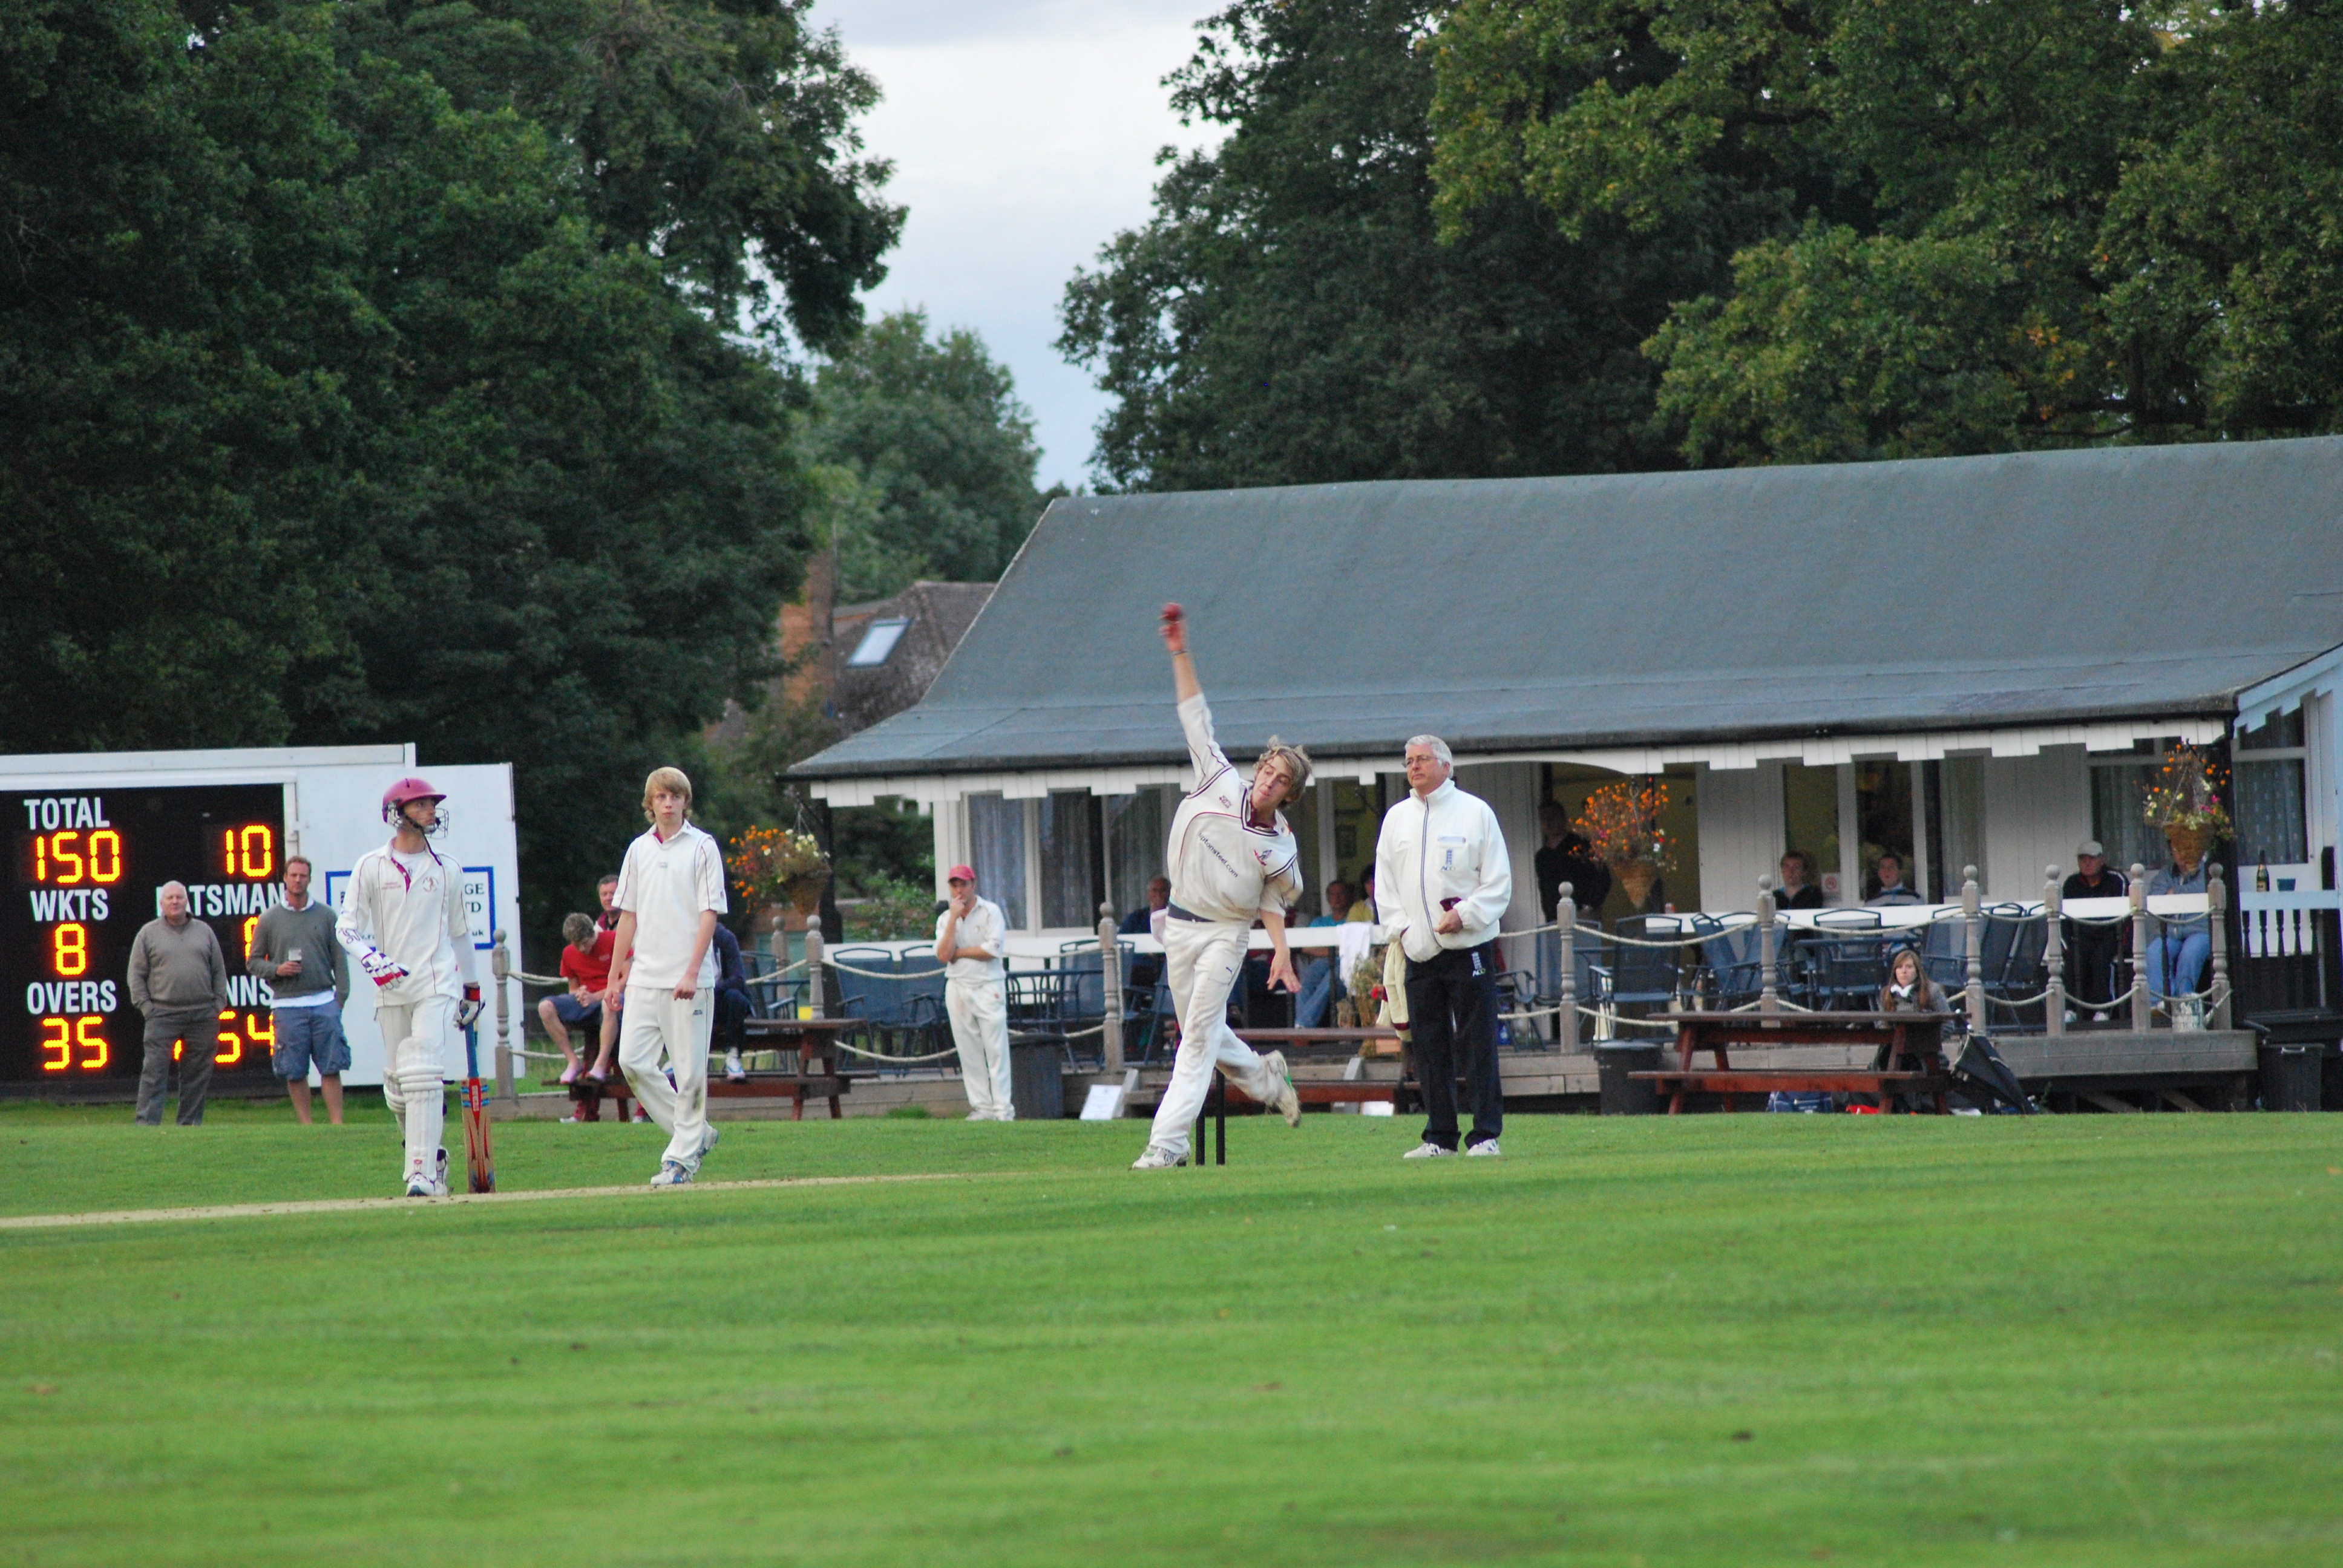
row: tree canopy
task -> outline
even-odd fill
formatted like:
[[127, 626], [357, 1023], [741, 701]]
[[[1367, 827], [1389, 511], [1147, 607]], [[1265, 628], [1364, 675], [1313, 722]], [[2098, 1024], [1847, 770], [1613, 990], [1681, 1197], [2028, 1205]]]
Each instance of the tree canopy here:
[[515, 759], [531, 928], [542, 930], [637, 829], [639, 779], [765, 670], [777, 604], [798, 578], [814, 489], [793, 447], [803, 386], [779, 354], [782, 329], [820, 346], [845, 343], [901, 215], [878, 196], [885, 167], [859, 158], [851, 125], [876, 90], [802, 20], [807, 0], [592, 0], [428, 7], [381, 1], [175, 6], [156, 0], [0, 0], [0, 516], [13, 589], [0, 604], [0, 745], [12, 751], [414, 739], [429, 763]]
[[1723, 258], [1702, 256], [1696, 234], [1639, 235], [1609, 222], [1566, 240], [1534, 202], [1493, 195], [1470, 227], [1443, 243], [1432, 207], [1433, 60], [1424, 45], [1447, 7], [1432, 0], [1242, 0], [1207, 21], [1194, 58], [1169, 80], [1182, 116], [1229, 128], [1218, 147], [1169, 158], [1148, 224], [1118, 236], [1067, 288], [1060, 347], [1116, 399], [1099, 431], [1096, 470], [1112, 487], [1169, 489], [1363, 478], [1631, 469], [1667, 464], [1667, 448], [1645, 430], [1656, 372], [1638, 350], [1673, 297], [1696, 291]]
[[2148, 7], [2087, 0], [1241, 0], [1205, 23], [1195, 55], [1168, 84], [1183, 115], [1229, 128], [1217, 148], [1169, 159], [1148, 224], [1120, 236], [1068, 286], [1061, 346], [1113, 397], [1094, 459], [1106, 483], [1147, 488], [1918, 456], [2100, 442], [2232, 438], [2333, 430], [2343, 421], [2343, 8], [2317, 0]]
[[971, 329], [954, 328], [930, 337], [924, 312], [907, 310], [882, 317], [817, 369], [804, 445], [824, 498], [814, 521], [817, 535], [834, 539], [840, 554], [838, 599], [851, 602], [887, 597], [920, 579], [989, 581], [998, 578], [1036, 522], [1043, 499], [1033, 485], [1038, 459], [1030, 414], [1015, 397], [1013, 380]]
[[1461, 0], [1440, 35], [1436, 176], [1443, 220], [1458, 233], [1527, 197], [1547, 211], [1564, 238], [1604, 220], [1647, 231], [1699, 213], [1735, 246], [1729, 279], [1676, 304], [1648, 348], [1664, 371], [1655, 414], [1693, 463], [1737, 463], [1916, 456], [2097, 442], [2246, 437], [2334, 429], [2343, 414], [2336, 268], [2343, 221], [2343, 17], [2322, 3], [2171, 6], [2166, 15], [2109, 0], [2001, 0], [1991, 5], [1942, 5], [1925, 0]]

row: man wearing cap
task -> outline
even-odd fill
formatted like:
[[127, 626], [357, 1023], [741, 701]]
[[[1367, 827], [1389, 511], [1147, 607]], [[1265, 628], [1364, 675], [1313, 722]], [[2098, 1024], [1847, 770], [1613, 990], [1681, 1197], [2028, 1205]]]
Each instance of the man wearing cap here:
[[[2063, 921], [2065, 948], [2070, 958], [2068, 995], [2077, 1003], [2104, 1008], [2112, 999], [2112, 973], [2128, 923], [2078, 924], [2070, 920]], [[2107, 865], [2101, 842], [2092, 839], [2080, 844], [2077, 849], [2077, 871], [2065, 879], [2061, 890], [2062, 902], [2083, 899], [2125, 898], [2129, 890], [2127, 877]]]
[[969, 1121], [1014, 1121], [1002, 953], [1006, 930], [1005, 917], [997, 903], [978, 895], [976, 872], [970, 865], [958, 864], [947, 870], [949, 903], [938, 921], [935, 956], [946, 970], [945, 1000], [970, 1107]]

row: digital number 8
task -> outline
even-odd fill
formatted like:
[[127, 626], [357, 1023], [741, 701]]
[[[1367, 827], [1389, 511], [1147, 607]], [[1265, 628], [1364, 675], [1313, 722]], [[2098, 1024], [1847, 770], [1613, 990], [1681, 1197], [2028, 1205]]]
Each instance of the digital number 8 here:
[[54, 928], [53, 952], [55, 972], [62, 978], [76, 977], [85, 972], [88, 961], [86, 929], [80, 923], [65, 923]]

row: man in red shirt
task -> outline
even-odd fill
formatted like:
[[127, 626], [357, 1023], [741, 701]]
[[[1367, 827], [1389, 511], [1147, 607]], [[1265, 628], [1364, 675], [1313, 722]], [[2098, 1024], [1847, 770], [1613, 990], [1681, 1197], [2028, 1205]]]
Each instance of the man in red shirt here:
[[602, 928], [592, 916], [574, 912], [564, 920], [563, 933], [567, 942], [559, 960], [559, 972], [568, 984], [568, 993], [546, 997], [538, 1004], [539, 1016], [548, 1034], [563, 1052], [568, 1064], [558, 1081], [566, 1085], [576, 1079], [582, 1066], [569, 1040], [568, 1027], [575, 1026], [588, 1032], [589, 1040], [598, 1034], [602, 1021], [603, 1001], [615, 951], [615, 931]]

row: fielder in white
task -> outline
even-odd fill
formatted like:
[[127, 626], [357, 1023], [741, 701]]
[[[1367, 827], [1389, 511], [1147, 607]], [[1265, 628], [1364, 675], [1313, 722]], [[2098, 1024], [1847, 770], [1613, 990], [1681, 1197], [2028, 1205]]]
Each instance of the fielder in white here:
[[[652, 828], [630, 844], [621, 868], [614, 905], [619, 911], [609, 990], [624, 999], [618, 1038], [619, 1063], [639, 1103], [670, 1139], [652, 1186], [688, 1185], [719, 1137], [707, 1121], [706, 1091], [718, 965], [712, 941], [719, 916], [728, 909], [721, 852], [715, 840], [687, 819], [693, 794], [689, 778], [678, 769], [662, 767], [647, 779], [643, 805]], [[673, 1076], [672, 1087], [658, 1064], [663, 1049]]]
[[431, 848], [428, 839], [445, 831], [444, 797], [421, 778], [408, 777], [391, 786], [382, 798], [382, 818], [396, 828], [391, 842], [359, 858], [344, 892], [336, 935], [357, 965], [377, 986], [377, 1017], [386, 1052], [383, 1086], [386, 1101], [403, 1131], [406, 1191], [409, 1197], [445, 1197], [447, 1157], [441, 1144], [445, 1106], [445, 1061], [451, 1033], [477, 1020], [483, 1004], [459, 872]]
[[1162, 611], [1162, 635], [1171, 652], [1180, 715], [1197, 779], [1173, 817], [1165, 861], [1172, 886], [1163, 937], [1170, 988], [1182, 1034], [1172, 1079], [1155, 1117], [1148, 1147], [1131, 1168], [1149, 1171], [1182, 1165], [1188, 1159], [1191, 1128], [1201, 1110], [1215, 1066], [1248, 1094], [1299, 1126], [1300, 1109], [1282, 1051], [1259, 1056], [1235, 1035], [1227, 1023], [1228, 1000], [1241, 974], [1256, 916], [1272, 942], [1270, 987], [1300, 991], [1285, 941], [1285, 916], [1302, 891], [1296, 841], [1278, 809], [1299, 796], [1311, 779], [1310, 763], [1302, 750], [1271, 738], [1248, 784], [1242, 780], [1214, 739], [1212, 719], [1187, 649], [1187, 628], [1179, 606]]
[[962, 863], [946, 872], [950, 900], [938, 920], [935, 956], [946, 968], [945, 1000], [970, 1107], [969, 1121], [1014, 1121], [1003, 956], [1006, 932], [1005, 917], [999, 905], [978, 895], [976, 874], [972, 867]]

